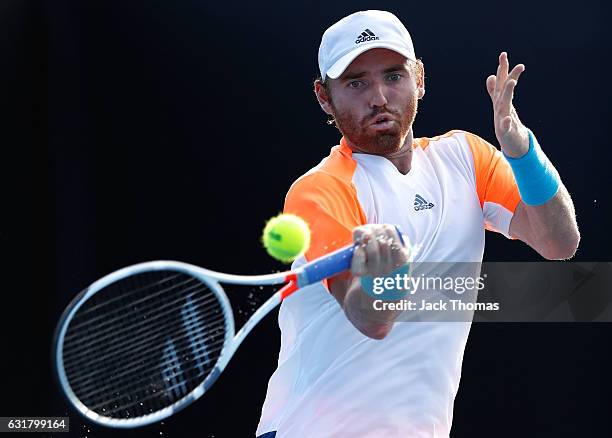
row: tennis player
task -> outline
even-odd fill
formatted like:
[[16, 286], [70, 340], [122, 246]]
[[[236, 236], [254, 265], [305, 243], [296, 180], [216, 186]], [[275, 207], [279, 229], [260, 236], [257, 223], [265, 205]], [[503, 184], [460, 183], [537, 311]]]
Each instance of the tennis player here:
[[285, 211], [305, 217], [312, 230], [312, 243], [308, 252], [293, 264], [297, 266], [354, 241], [362, 244], [355, 252], [350, 274], [339, 276], [286, 299], [280, 309], [281, 346], [278, 367], [270, 379], [257, 434], [264, 437], [387, 437], [448, 437], [470, 322], [397, 322], [398, 312], [372, 310], [361, 304], [367, 295], [360, 280], [364, 276], [384, 276], [409, 259], [408, 251], [401, 246], [394, 224], [399, 226], [410, 240], [421, 245], [414, 261], [482, 262], [486, 228], [526, 243], [547, 259], [567, 259], [574, 255], [580, 239], [572, 201], [557, 172], [538, 143], [536, 135], [521, 122], [513, 105], [513, 93], [524, 67], [520, 64], [509, 70], [508, 54], [500, 53], [497, 74], [488, 77], [485, 84], [493, 105], [493, 119], [499, 150], [475, 134], [458, 130], [430, 138], [415, 138], [412, 129], [419, 101], [425, 94], [424, 65], [416, 58], [410, 34], [395, 15], [382, 11], [365, 11], [346, 16], [324, 32], [317, 57], [321, 76], [313, 85], [321, 109], [330, 116], [343, 136], [327, 157], [293, 184], [286, 197]]

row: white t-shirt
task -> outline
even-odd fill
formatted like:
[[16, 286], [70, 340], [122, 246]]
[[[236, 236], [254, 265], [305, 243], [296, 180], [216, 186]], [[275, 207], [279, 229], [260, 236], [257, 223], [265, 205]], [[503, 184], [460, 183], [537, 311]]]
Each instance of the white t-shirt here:
[[[458, 389], [463, 355], [471, 322], [397, 322], [384, 340], [373, 340], [360, 333], [348, 320], [324, 281], [290, 295], [281, 305], [279, 316], [281, 343], [278, 367], [270, 379], [257, 434], [277, 430], [277, 438], [318, 437], [448, 437], [451, 429], [454, 399]], [[368, 223], [387, 223], [399, 225], [411, 242], [420, 246], [414, 262], [480, 262], [483, 256], [485, 227], [509, 236], [509, 225], [520, 198], [510, 167], [498, 150], [475, 135], [462, 131], [451, 131], [441, 137], [415, 139], [411, 171], [403, 176], [389, 160], [379, 156], [351, 152], [344, 138], [321, 163], [296, 181], [287, 194], [285, 211], [299, 215], [308, 222], [312, 233], [311, 247], [304, 257], [293, 263], [297, 266], [350, 243], [353, 227]]]

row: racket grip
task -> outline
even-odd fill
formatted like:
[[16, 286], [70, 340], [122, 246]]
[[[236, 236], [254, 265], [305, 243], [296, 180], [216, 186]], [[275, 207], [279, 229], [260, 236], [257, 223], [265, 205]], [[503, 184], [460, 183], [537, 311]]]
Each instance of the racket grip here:
[[[303, 287], [333, 276], [342, 272], [350, 269], [353, 255], [358, 244], [352, 244], [337, 250], [318, 259], [312, 261], [302, 266], [300, 275], [298, 275], [298, 286]], [[405, 246], [405, 242], [402, 230], [396, 225], [395, 227], [402, 245]]]
[[352, 244], [342, 248], [313, 261], [302, 266], [302, 275], [299, 276], [299, 287], [301, 287], [318, 282], [322, 280], [333, 276], [349, 269], [350, 269], [352, 259], [356, 244]]

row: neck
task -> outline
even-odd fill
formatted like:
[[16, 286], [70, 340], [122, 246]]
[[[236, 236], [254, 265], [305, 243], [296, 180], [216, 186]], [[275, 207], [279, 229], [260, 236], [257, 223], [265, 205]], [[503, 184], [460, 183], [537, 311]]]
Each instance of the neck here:
[[[387, 159], [396, 167], [398, 171], [404, 175], [408, 173], [411, 169], [412, 156], [413, 150], [413, 133], [411, 128], [407, 134], [402, 145], [398, 150], [389, 153], [373, 154], [383, 157]], [[347, 138], [347, 143], [354, 153], [369, 153], [360, 149], [354, 145]]]
[[404, 175], [408, 173], [411, 169], [412, 158], [413, 150], [413, 133], [411, 128], [408, 132], [403, 144], [397, 151], [387, 154], [383, 154], [380, 156], [386, 157], [398, 170], [398, 171]]

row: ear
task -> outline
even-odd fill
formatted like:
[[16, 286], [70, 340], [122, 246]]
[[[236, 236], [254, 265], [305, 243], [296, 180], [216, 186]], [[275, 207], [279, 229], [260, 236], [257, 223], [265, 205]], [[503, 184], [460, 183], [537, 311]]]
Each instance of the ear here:
[[314, 92], [321, 107], [324, 112], [329, 115], [333, 116], [333, 109], [331, 103], [331, 98], [328, 94], [321, 80], [317, 79], [314, 83]]
[[418, 99], [422, 99], [424, 97], [425, 93], [425, 75], [424, 66], [421, 60], [417, 60], [417, 77], [416, 79], [417, 83], [418, 95]]

